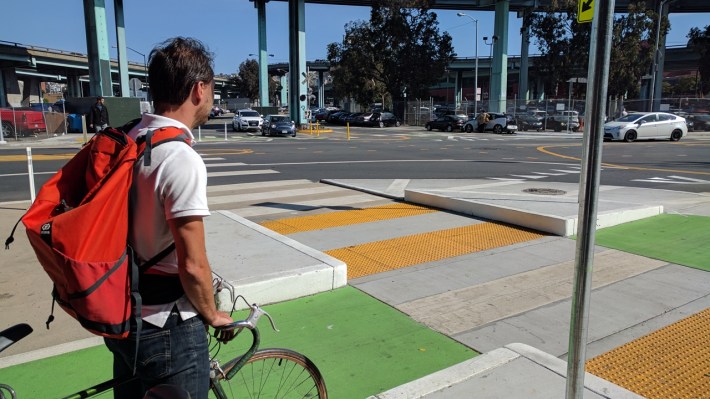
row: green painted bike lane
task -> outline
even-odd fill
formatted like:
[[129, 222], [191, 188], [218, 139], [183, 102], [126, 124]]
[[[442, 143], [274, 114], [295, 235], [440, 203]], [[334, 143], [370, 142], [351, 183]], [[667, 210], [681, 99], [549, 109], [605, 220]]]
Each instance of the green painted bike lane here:
[[[288, 348], [304, 354], [318, 366], [325, 379], [330, 398], [364, 398], [432, 373], [475, 356], [477, 353], [445, 336], [433, 331], [387, 305], [352, 287], [346, 287], [337, 290], [264, 307], [274, 318], [279, 332], [273, 332], [267, 320], [261, 320], [262, 348], [275, 347]], [[0, 370], [0, 382], [12, 386], [20, 399], [59, 398], [111, 378], [111, 355], [102, 345]], [[247, 332], [234, 341], [221, 347], [217, 359], [228, 360], [242, 353], [251, 340]], [[242, 311], [234, 318], [242, 318], [247, 315]]]

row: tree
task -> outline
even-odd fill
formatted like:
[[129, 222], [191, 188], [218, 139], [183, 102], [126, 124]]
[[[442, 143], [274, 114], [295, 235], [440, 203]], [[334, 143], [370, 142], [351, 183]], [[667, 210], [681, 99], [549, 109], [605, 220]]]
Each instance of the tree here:
[[251, 101], [255, 101], [259, 96], [259, 66], [257, 61], [253, 59], [248, 59], [240, 64], [237, 75], [232, 78], [232, 82], [239, 91], [241, 97], [249, 98]]
[[[591, 27], [590, 23], [580, 24], [576, 21], [577, 15], [577, 0], [553, 0], [548, 8], [543, 12], [531, 14], [526, 21], [541, 53], [538, 69], [548, 94], [556, 95], [558, 87], [576, 74], [587, 73]], [[608, 95], [613, 96], [638, 96], [641, 77], [649, 73], [653, 60], [655, 45], [655, 31], [658, 14], [651, 9], [647, 9], [643, 1], [636, 3], [630, 3], [627, 14], [616, 17], [614, 22], [608, 88]], [[661, 34], [665, 35], [669, 28], [668, 19], [663, 19], [661, 26]]]
[[698, 65], [698, 69], [700, 74], [700, 93], [702, 94], [707, 93], [710, 89], [710, 24], [702, 30], [696, 27], [691, 29], [687, 36], [689, 39], [688, 46], [698, 53], [700, 57]]
[[385, 102], [402, 98], [405, 87], [409, 96], [418, 97], [426, 95], [429, 87], [435, 83], [455, 56], [449, 33], [439, 33], [437, 15], [429, 10], [428, 0], [375, 0], [372, 4], [372, 8], [369, 22], [359, 21], [348, 23], [345, 27], [345, 35], [342, 43], [332, 43], [328, 45], [328, 59], [331, 64], [331, 74], [333, 78], [334, 93], [340, 97], [350, 96], [362, 104], [368, 104], [374, 100]]
[[535, 43], [541, 52], [538, 65], [536, 64], [539, 76], [544, 84], [546, 94], [553, 96], [558, 95], [558, 88], [567, 86], [567, 81], [582, 71], [586, 73], [588, 62], [590, 30], [590, 24], [580, 24], [576, 21], [577, 15], [577, 2], [573, 0], [553, 0], [550, 5], [543, 12], [531, 13], [524, 22], [530, 29], [531, 36], [535, 38]]

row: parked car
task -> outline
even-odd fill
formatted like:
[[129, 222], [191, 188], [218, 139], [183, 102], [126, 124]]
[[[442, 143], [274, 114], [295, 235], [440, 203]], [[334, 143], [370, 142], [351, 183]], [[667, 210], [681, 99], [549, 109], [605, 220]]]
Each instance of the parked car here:
[[627, 142], [631, 142], [637, 139], [669, 139], [672, 141], [678, 141], [687, 134], [686, 119], [672, 114], [661, 112], [653, 112], [651, 113], [631, 113], [616, 120], [604, 124], [604, 139], [609, 140], [623, 140]]
[[[515, 120], [512, 115], [501, 113], [488, 112], [490, 118], [483, 131], [491, 131], [496, 134], [507, 133], [511, 134], [518, 130]], [[478, 127], [477, 119], [477, 115], [476, 115], [463, 125], [463, 130], [470, 133], [470, 132], [477, 131]]]
[[449, 132], [456, 130], [462, 131], [465, 123], [467, 122], [467, 118], [465, 116], [457, 115], [444, 115], [426, 123], [425, 126], [426, 130], [430, 131], [436, 129], [443, 131], [445, 130]]
[[213, 106], [210, 113], [210, 118], [212, 118], [223, 115], [225, 112], [225, 110], [218, 106]]
[[569, 130], [574, 132], [578, 131], [580, 127], [579, 118], [579, 113], [576, 111], [563, 111], [548, 117], [547, 122], [546, 128], [551, 129], [557, 132], [565, 130]]
[[325, 122], [329, 123], [333, 123], [334, 124], [338, 123], [340, 116], [344, 114], [348, 114], [344, 111], [338, 111], [330, 113], [326, 116]]
[[267, 135], [271, 136], [276, 135], [289, 135], [292, 137], [296, 137], [296, 127], [294, 121], [290, 120], [288, 116], [284, 115], [267, 115], [264, 119], [264, 123], [261, 132], [262, 136]]
[[540, 132], [543, 128], [543, 121], [536, 117], [532, 115], [528, 114], [520, 114], [515, 117], [515, 121], [517, 126], [520, 131], [534, 130]]
[[710, 115], [690, 115], [686, 118], [686, 122], [688, 122], [688, 129], [690, 132], [691, 128], [689, 122], [693, 121], [692, 131], [701, 131], [710, 132]]
[[43, 112], [34, 110], [27, 108], [0, 108], [0, 116], [4, 137], [16, 136], [28, 136], [35, 135], [40, 132], [44, 132], [47, 130]]
[[357, 118], [365, 114], [363, 113], [351, 113], [344, 118], [343, 123], [344, 124], [355, 125], [356, 123]]
[[387, 126], [395, 126], [397, 127], [401, 125], [400, 121], [393, 113], [389, 112], [373, 112], [373, 113], [361, 115], [358, 123], [365, 126], [376, 126], [381, 128]]
[[259, 131], [262, 129], [263, 121], [262, 117], [257, 111], [250, 109], [241, 109], [236, 112], [233, 118], [232, 125], [232, 129], [235, 131], [247, 131], [252, 130]]

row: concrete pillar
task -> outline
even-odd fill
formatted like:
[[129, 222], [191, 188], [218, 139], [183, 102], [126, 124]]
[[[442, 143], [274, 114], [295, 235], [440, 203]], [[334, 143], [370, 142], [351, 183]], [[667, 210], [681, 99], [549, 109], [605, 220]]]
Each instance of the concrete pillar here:
[[83, 0], [87, 46], [87, 51], [89, 70], [89, 77], [90, 81], [89, 86], [90, 96], [113, 96], [110, 62], [109, 48], [105, 4], [105, 0]]
[[[528, 86], [529, 62], [530, 27], [525, 24], [523, 26], [521, 45], [521, 61], [519, 75], [518, 99], [522, 103], [530, 99], [530, 95]], [[525, 19], [529, 13], [529, 9], [523, 12], [523, 19]]]
[[269, 92], [268, 69], [267, 34], [266, 36], [266, 15], [265, 6], [266, 0], [255, 0], [254, 3], [257, 9], [258, 23], [258, 37], [259, 73], [259, 102], [260, 106], [269, 106]]
[[40, 87], [41, 82], [39, 78], [35, 77], [25, 77], [22, 82], [22, 93], [21, 106], [28, 107], [32, 103], [42, 103], [42, 96], [41, 92]]
[[507, 68], [508, 38], [508, 26], [509, 0], [496, 1], [495, 12], [495, 17], [494, 34], [498, 39], [493, 45], [493, 57], [491, 89], [491, 94], [489, 110], [493, 112], [505, 112], [506, 108]]
[[280, 83], [281, 87], [280, 94], [280, 105], [288, 104], [288, 97], [289, 83], [288, 74], [285, 74], [280, 77]]
[[14, 69], [5, 69], [0, 71], [2, 76], [3, 92], [5, 94], [0, 103], [3, 107], [17, 107], [21, 105], [22, 99], [22, 91], [20, 82]]
[[67, 97], [81, 97], [81, 85], [80, 81], [79, 76], [73, 75], [75, 76], [67, 76]]
[[324, 77], [324, 71], [318, 71], [318, 106], [322, 108], [325, 104], [324, 99], [325, 84]]
[[458, 70], [457, 69], [455, 76], [455, 101], [456, 109], [460, 109], [462, 102], [462, 97], [463, 78], [462, 71]]
[[289, 109], [290, 115], [297, 125], [301, 125], [305, 123], [305, 112], [307, 108], [307, 101], [308, 95], [305, 44], [305, 0], [289, 0], [289, 45], [290, 49], [289, 58], [290, 70], [289, 87]]
[[130, 97], [128, 66], [127, 54], [126, 50], [125, 29], [124, 15], [123, 0], [114, 0], [114, 6], [116, 30], [116, 37], [117, 43], [116, 43], [118, 54], [119, 75], [120, 91], [122, 97]]

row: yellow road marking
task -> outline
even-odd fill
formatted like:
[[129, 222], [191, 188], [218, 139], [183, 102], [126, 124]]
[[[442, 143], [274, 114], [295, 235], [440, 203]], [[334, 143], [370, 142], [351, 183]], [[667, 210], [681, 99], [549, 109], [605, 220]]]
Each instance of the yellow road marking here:
[[[681, 170], [677, 169], [656, 168], [638, 167], [607, 163], [602, 163], [601, 166], [630, 170], [654, 171], [678, 173], [705, 175], [710, 175], [710, 172]], [[570, 160], [581, 161], [581, 158], [561, 154], [548, 150], [548, 148], [581, 146], [581, 143], [576, 145], [568, 145], [546, 146], [541, 146], [537, 147], [537, 150], [546, 154], [557, 157]]]
[[710, 307], [700, 312], [599, 356], [586, 362], [587, 371], [649, 399], [682, 399], [708, 398], [710, 391], [710, 320]]
[[291, 234], [308, 231], [377, 221], [418, 215], [436, 212], [436, 210], [416, 205], [400, 203], [395, 203], [381, 206], [352, 210], [333, 212], [323, 214], [281, 219], [261, 223], [261, 225], [281, 234]]
[[[62, 160], [71, 159], [75, 154], [53, 154], [49, 155], [43, 154], [33, 154], [32, 157], [33, 161], [47, 161]], [[27, 161], [27, 154], [19, 154], [17, 155], [6, 155], [0, 156], [0, 162], [16, 162], [20, 161], [22, 162]]]
[[447, 258], [504, 246], [544, 237], [544, 234], [499, 223], [487, 222], [472, 225], [401, 237], [326, 251], [329, 255], [341, 260], [347, 264], [348, 279], [374, 274]]

